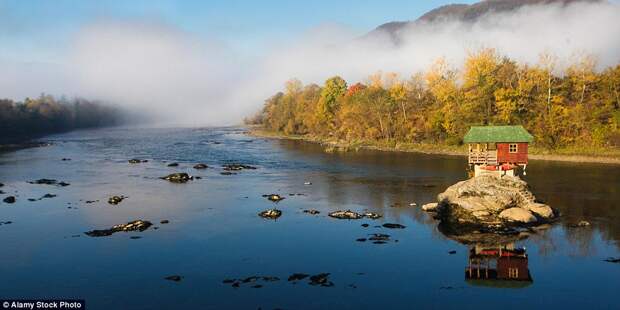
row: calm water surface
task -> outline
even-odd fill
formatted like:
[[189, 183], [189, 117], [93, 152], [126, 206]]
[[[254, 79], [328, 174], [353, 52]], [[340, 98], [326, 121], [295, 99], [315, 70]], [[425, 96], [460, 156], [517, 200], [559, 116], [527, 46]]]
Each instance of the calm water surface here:
[[[496, 248], [525, 248], [530, 281], [465, 280], [471, 245], [461, 244], [441, 234], [434, 219], [409, 204], [432, 202], [445, 187], [465, 178], [466, 158], [366, 151], [343, 154], [326, 154], [319, 146], [302, 142], [269, 140], [247, 136], [241, 128], [166, 129], [114, 129], [73, 132], [48, 138], [54, 145], [0, 154], [0, 182], [5, 184], [0, 199], [12, 194], [18, 198], [15, 204], [0, 203], [0, 221], [13, 223], [0, 225], [0, 298], [84, 298], [89, 309], [180, 309], [187, 306], [196, 309], [312, 309], [339, 308], [363, 309], [442, 308], [619, 308], [620, 265], [603, 261], [608, 257], [620, 257], [620, 167], [571, 163], [531, 162], [527, 178], [536, 196], [562, 212], [562, 219], [550, 228], [519, 241]], [[118, 233], [108, 237], [94, 238], [82, 234], [89, 230], [106, 228], [137, 219], [149, 220], [159, 227], [141, 232]], [[379, 212], [384, 217], [377, 220], [338, 220], [327, 217], [329, 211], [346, 210]], [[284, 214], [276, 221], [262, 219], [256, 214], [275, 205], [261, 196], [275, 192], [287, 198], [276, 205]], [[311, 286], [307, 278], [293, 283], [286, 280], [292, 273], [318, 274], [327, 272], [333, 287]], [[187, 172], [204, 178], [185, 184], [172, 184], [158, 178], [173, 172]], [[228, 176], [220, 175], [222, 163], [236, 162], [259, 167]], [[280, 281], [245, 283], [236, 288], [221, 281], [256, 276], [278, 277]], [[390, 241], [385, 244], [355, 241], [375, 233], [390, 234]], [[28, 184], [41, 177], [71, 183], [66, 187]], [[116, 207], [106, 203], [110, 195], [124, 195], [129, 197]], [[387, 223], [399, 223], [407, 227], [400, 230], [375, 227]], [[568, 224], [589, 220], [590, 228], [569, 228]], [[149, 159], [147, 163], [128, 165], [129, 158]], [[212, 168], [199, 171], [191, 167], [201, 161]], [[180, 283], [164, 280], [168, 275], [182, 275]], [[32, 201], [48, 193], [59, 195], [54, 198]], [[320, 210], [318, 215], [303, 213], [304, 208]], [[181, 163], [177, 168], [166, 167], [172, 161]], [[87, 205], [86, 200], [100, 200]]]

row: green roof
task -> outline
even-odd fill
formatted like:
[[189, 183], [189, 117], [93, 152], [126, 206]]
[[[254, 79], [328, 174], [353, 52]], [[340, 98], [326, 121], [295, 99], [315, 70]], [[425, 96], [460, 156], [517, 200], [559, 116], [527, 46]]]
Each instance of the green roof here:
[[526, 129], [519, 125], [520, 126], [472, 126], [464, 138], [464, 143], [477, 143], [500, 142], [533, 142], [533, 137]]

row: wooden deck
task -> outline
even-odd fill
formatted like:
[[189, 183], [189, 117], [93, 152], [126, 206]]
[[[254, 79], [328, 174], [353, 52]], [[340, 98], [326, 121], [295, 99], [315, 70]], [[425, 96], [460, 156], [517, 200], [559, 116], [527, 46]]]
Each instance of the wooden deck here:
[[469, 152], [469, 164], [480, 164], [493, 165], [497, 165], [497, 150], [487, 151], [477, 151], [473, 150]]

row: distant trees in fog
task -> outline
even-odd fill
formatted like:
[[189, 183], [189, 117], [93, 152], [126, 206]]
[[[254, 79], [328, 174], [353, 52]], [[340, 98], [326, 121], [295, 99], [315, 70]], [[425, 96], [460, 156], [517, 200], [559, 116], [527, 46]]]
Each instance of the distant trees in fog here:
[[118, 109], [95, 102], [83, 99], [74, 99], [70, 100], [63, 98], [57, 99], [49, 95], [42, 94], [39, 98], [35, 99], [26, 98], [23, 102], [18, 102], [8, 99], [0, 99], [0, 143], [13, 143], [45, 134], [66, 131], [74, 129], [115, 125], [120, 122], [121, 114]]
[[536, 135], [536, 145], [547, 148], [620, 146], [620, 65], [597, 72], [595, 58], [587, 56], [576, 59], [561, 72], [557, 68], [557, 59], [545, 54], [536, 65], [521, 64], [500, 55], [493, 49], [483, 49], [469, 55], [459, 71], [440, 58], [425, 72], [419, 72], [405, 80], [394, 73], [378, 73], [370, 76], [366, 81], [349, 86], [339, 77], [328, 79], [324, 86], [313, 84], [303, 87], [298, 80], [289, 80], [285, 91], [276, 94], [267, 100], [261, 112], [247, 122], [263, 124], [267, 129], [285, 133], [335, 138], [347, 141], [377, 141], [389, 143], [415, 143], [419, 142], [461, 144], [463, 136], [471, 125], [496, 124], [520, 124]]

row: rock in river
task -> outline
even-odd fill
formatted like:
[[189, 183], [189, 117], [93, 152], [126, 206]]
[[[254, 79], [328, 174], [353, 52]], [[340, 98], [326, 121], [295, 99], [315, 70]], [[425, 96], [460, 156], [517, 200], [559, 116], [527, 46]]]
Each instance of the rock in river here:
[[282, 215], [282, 211], [275, 209], [270, 209], [260, 212], [258, 215], [261, 217], [269, 219], [276, 219], [278, 218]]
[[98, 237], [109, 236], [117, 232], [121, 232], [122, 231], [126, 232], [131, 231], [138, 231], [142, 232], [149, 228], [152, 224], [151, 222], [142, 220], [136, 220], [126, 224], [122, 224], [116, 225], [108, 229], [100, 230], [94, 230], [84, 233], [87, 235], [93, 237]]
[[122, 196], [113, 196], [109, 198], [108, 203], [112, 205], [118, 205], [123, 200], [128, 197]]
[[166, 180], [173, 183], [185, 183], [191, 180], [193, 180], [193, 177], [186, 173], [174, 173], [172, 174], [171, 174], [161, 178], [162, 179]]
[[364, 217], [372, 219], [378, 219], [382, 217], [382, 216], [376, 213], [370, 212], [366, 212], [365, 214], [364, 212]]
[[16, 198], [13, 196], [9, 196], [5, 198], [4, 197], [3, 202], [11, 204], [16, 202]]
[[231, 164], [227, 164], [223, 165], [223, 169], [227, 171], [231, 171], [248, 170], [253, 170], [257, 169], [256, 167], [248, 165], [242, 164], [233, 163]]
[[309, 276], [308, 274], [300, 273], [294, 273], [288, 277], [288, 281], [299, 281], [304, 279], [308, 277]]
[[71, 185], [69, 183], [63, 182], [58, 182], [57, 180], [51, 179], [46, 179], [42, 178], [44, 179], [40, 179], [33, 181], [28, 182], [31, 184], [44, 185], [55, 185], [63, 187]]
[[178, 167], [179, 165], [178, 163], [174, 162], [169, 164], [168, 163], [167, 167]]
[[267, 195], [263, 195], [263, 197], [267, 197], [267, 199], [273, 202], [278, 202], [285, 199], [285, 197], [283, 197], [277, 194], [265, 194]]
[[402, 229], [406, 228], [406, 226], [399, 224], [390, 223], [386, 223], [382, 225], [384, 226], [383, 227], [391, 229]]
[[209, 166], [203, 163], [198, 163], [200, 164], [196, 164], [193, 168], [198, 170], [207, 169], [208, 167]]
[[180, 282], [181, 281], [183, 277], [179, 275], [170, 275], [172, 276], [168, 276], [163, 279], [176, 282]]
[[553, 209], [545, 204], [537, 203], [534, 196], [529, 190], [526, 182], [517, 177], [508, 176], [498, 177], [490, 175], [481, 175], [455, 184], [449, 187], [442, 193], [438, 195], [438, 205], [428, 204], [423, 206], [423, 210], [437, 212], [437, 216], [441, 221], [442, 227], [452, 233], [463, 232], [488, 228], [495, 230], [517, 227], [529, 227], [552, 221], [557, 215]]
[[334, 286], [334, 285], [328, 278], [330, 274], [328, 273], [323, 273], [315, 275], [314, 275], [310, 277], [310, 285], [315, 285], [315, 286], [319, 285], [325, 287], [329, 287]]
[[340, 219], [360, 219], [364, 216], [358, 213], [357, 213], [350, 210], [345, 210], [347, 211], [335, 211], [328, 214], [329, 217]]
[[135, 164], [144, 163], [148, 162], [148, 160], [132, 159], [131, 159], [127, 161], [131, 164]]

